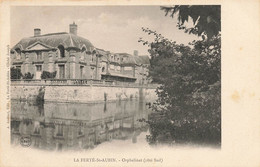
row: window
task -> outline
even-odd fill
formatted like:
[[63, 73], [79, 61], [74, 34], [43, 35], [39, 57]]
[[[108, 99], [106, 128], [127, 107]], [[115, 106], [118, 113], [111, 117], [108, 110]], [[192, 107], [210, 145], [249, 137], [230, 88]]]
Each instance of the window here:
[[96, 60], [96, 56], [94, 55], [92, 55], [92, 61], [91, 59], [92, 62]]
[[21, 72], [21, 66], [16, 66], [16, 69], [19, 69]]
[[80, 78], [83, 79], [83, 76], [84, 66], [80, 66]]
[[105, 67], [102, 67], [102, 72], [105, 72]]
[[36, 59], [38, 60], [42, 60], [42, 52], [38, 51], [37, 53], [36, 51]]
[[63, 126], [61, 125], [57, 125], [56, 130], [57, 134], [56, 132], [56, 136], [63, 136]]
[[80, 59], [80, 61], [84, 61], [84, 54], [85, 53], [81, 54]]
[[36, 126], [34, 129], [34, 132], [32, 133], [36, 134], [40, 134], [40, 126]]
[[61, 44], [59, 47], [58, 45], [59, 54], [60, 58], [64, 58], [65, 56], [65, 50], [63, 46]]
[[21, 59], [21, 51], [18, 47], [15, 51], [16, 51], [16, 59]]
[[42, 65], [36, 65], [36, 71], [42, 71]]
[[80, 125], [80, 127], [78, 127], [78, 136], [80, 136], [84, 135], [83, 129]]
[[91, 62], [93, 62], [95, 58], [94, 59], [94, 55], [91, 54]]
[[61, 65], [57, 66], [59, 67], [59, 79], [64, 79], [65, 77], [65, 65]]
[[92, 68], [91, 69], [91, 79], [94, 79], [94, 70], [96, 69]]
[[83, 46], [80, 57], [80, 61], [84, 61], [86, 52], [86, 48], [84, 47]]
[[114, 65], [110, 65], [110, 69], [114, 69]]
[[132, 67], [124, 67], [124, 70], [127, 71], [131, 71], [132, 69]]
[[29, 55], [28, 52], [25, 56], [25, 59], [28, 63], [29, 59]]

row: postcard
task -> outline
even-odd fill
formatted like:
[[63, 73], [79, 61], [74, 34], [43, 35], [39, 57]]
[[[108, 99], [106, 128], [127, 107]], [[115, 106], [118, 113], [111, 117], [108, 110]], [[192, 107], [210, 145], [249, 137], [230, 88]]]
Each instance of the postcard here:
[[260, 64], [260, 33], [259, 29], [260, 21], [259, 1], [194, 1], [80, 1], [9, 1], [5, 0], [0, 2], [1, 8], [0, 22], [1, 26], [1, 125], [0, 166], [6, 167], [21, 166], [27, 167], [35, 166], [158, 166], [260, 166], [260, 144], [259, 98]]

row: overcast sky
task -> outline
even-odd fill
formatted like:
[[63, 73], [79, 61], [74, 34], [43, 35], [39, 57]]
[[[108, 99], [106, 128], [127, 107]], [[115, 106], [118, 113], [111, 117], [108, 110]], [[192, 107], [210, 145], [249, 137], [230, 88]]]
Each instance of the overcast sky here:
[[33, 36], [33, 28], [40, 28], [42, 34], [60, 32], [69, 32], [69, 24], [73, 23], [74, 20], [78, 27], [78, 35], [88, 39], [95, 47], [114, 52], [124, 52], [132, 54], [134, 50], [138, 50], [140, 55], [148, 54], [147, 47], [138, 42], [139, 37], [143, 37], [143, 38], [151, 41], [153, 39], [142, 31], [141, 27], [147, 27], [160, 33], [164, 36], [177, 42], [185, 44], [197, 38], [193, 35], [186, 34], [181, 30], [176, 27], [177, 20], [170, 17], [169, 16], [165, 17], [165, 13], [161, 11], [159, 6], [86, 6], [82, 7], [72, 6], [60, 7], [62, 6], [52, 7], [45, 6], [43, 7], [25, 7], [27, 6], [20, 7], [16, 6], [11, 8], [11, 45], [14, 46], [18, 41], [24, 37], [28, 37]]

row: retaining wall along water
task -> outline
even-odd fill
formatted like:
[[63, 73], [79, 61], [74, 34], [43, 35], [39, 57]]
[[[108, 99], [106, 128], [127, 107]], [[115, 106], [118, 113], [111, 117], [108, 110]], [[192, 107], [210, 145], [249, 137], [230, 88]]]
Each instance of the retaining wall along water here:
[[113, 101], [130, 99], [134, 99], [154, 101], [157, 97], [155, 92], [155, 88], [135, 87], [110, 86], [90, 85], [83, 85], [79, 86], [71, 85], [17, 85], [13, 84], [15, 85], [11, 85], [11, 99], [22, 100], [35, 100], [41, 98], [45, 101], [56, 102], [70, 102], [87, 103], [91, 103], [109, 101]]

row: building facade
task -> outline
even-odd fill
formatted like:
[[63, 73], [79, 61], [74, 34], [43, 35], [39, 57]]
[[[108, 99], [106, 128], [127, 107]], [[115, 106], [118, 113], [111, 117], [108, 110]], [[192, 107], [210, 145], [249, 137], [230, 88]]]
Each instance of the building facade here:
[[138, 52], [134, 50], [134, 55], [123, 53], [113, 53], [94, 47], [90, 41], [77, 35], [77, 25], [74, 23], [70, 25], [70, 32], [53, 33], [49, 34], [41, 35], [41, 29], [34, 29], [34, 36], [26, 38], [24, 38], [11, 49], [11, 63], [14, 68], [20, 69], [23, 75], [29, 72], [34, 75], [33, 79], [41, 79], [44, 71], [52, 73], [56, 72], [55, 79], [82, 79], [105, 80], [113, 80], [131, 82], [139, 83], [141, 84], [149, 82], [147, 78], [148, 72], [148, 68], [150, 64], [148, 56], [138, 56]]

